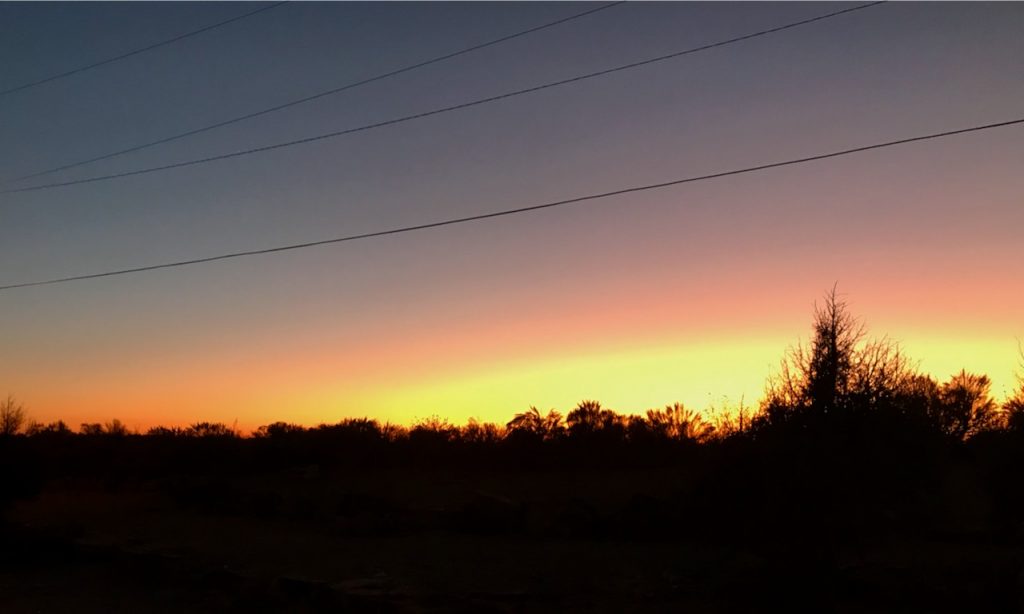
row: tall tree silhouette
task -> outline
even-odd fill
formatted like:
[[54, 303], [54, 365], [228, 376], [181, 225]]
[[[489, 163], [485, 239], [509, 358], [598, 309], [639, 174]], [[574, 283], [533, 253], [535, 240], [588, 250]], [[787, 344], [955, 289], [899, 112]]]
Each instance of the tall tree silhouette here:
[[12, 395], [8, 395], [0, 404], [0, 436], [11, 436], [17, 434], [22, 428], [26, 419], [23, 406]]
[[864, 338], [864, 327], [848, 311], [846, 302], [841, 300], [834, 286], [824, 297], [824, 305], [815, 305], [812, 339], [809, 348], [800, 343], [788, 350], [781, 364], [779, 373], [768, 381], [764, 408], [766, 417], [773, 421], [789, 415], [813, 409], [821, 413], [833, 412], [844, 398], [849, 388], [856, 346]]
[[914, 381], [915, 370], [897, 344], [888, 339], [866, 340], [866, 327], [849, 312], [848, 306], [834, 287], [824, 296], [823, 305], [815, 305], [812, 340], [808, 346], [798, 344], [786, 352], [778, 373], [768, 381], [765, 398], [762, 402], [761, 422], [774, 423], [810, 413], [816, 416], [892, 407]]
[[802, 361], [805, 378], [804, 394], [808, 402], [826, 412], [834, 410], [848, 391], [856, 346], [864, 337], [864, 327], [848, 312], [846, 302], [839, 299], [835, 287], [825, 297], [824, 305], [815, 311], [814, 336], [809, 355]]

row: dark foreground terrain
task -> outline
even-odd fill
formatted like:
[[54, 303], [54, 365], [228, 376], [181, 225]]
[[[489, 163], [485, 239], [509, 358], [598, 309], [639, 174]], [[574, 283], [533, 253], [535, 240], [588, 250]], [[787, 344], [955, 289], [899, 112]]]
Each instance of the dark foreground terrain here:
[[[795, 459], [786, 474], [776, 475], [780, 462], [735, 461], [740, 478], [721, 468], [709, 482], [706, 469], [726, 462], [710, 447], [669, 452], [661, 462], [651, 462], [650, 451], [592, 455], [594, 450], [541, 450], [519, 468], [498, 457], [431, 453], [416, 463], [407, 458], [391, 467], [300, 453], [274, 455], [273, 468], [262, 467], [249, 440], [217, 442], [181, 441], [156, 454], [141, 436], [88, 441], [91, 463], [63, 464], [85, 452], [71, 445], [49, 470], [55, 477], [38, 481], [26, 470], [24, 494], [8, 505], [0, 566], [0, 610], [6, 612], [405, 611], [751, 611], [774, 607], [847, 612], [1017, 611], [1021, 605], [1024, 535], [1002, 516], [971, 459], [948, 458], [932, 476], [879, 486], [873, 475], [870, 490], [844, 467], [830, 467], [837, 481], [822, 486], [821, 464]], [[618, 469], [631, 454], [644, 460]]]

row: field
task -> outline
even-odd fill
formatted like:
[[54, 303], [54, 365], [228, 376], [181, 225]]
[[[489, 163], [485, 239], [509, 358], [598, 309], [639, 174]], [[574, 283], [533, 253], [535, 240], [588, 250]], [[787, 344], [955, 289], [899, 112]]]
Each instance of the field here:
[[[81, 479], [56, 481], [10, 509], [6, 554], [0, 580], [0, 601], [5, 612], [216, 611], [581, 611], [751, 611], [774, 605], [855, 612], [1014, 611], [1020, 592], [1018, 573], [1024, 568], [1024, 543], [996, 540], [970, 523], [986, 511], [957, 505], [957, 531], [905, 531], [895, 536], [820, 544], [771, 538], [748, 544], [722, 533], [722, 525], [679, 518], [675, 511], [691, 480], [680, 470], [591, 471], [446, 469], [343, 471], [309, 465], [268, 473], [169, 476], [156, 480], [115, 483]], [[757, 510], [749, 510], [748, 524], [758, 523]]]

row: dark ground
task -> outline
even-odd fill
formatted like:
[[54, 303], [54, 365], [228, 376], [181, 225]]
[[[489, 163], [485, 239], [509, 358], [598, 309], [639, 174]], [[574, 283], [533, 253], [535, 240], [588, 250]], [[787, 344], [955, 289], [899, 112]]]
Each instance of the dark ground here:
[[926, 528], [876, 536], [773, 532], [768, 540], [747, 539], [764, 518], [758, 509], [741, 510], [724, 523], [678, 513], [690, 478], [677, 469], [615, 471], [438, 469], [353, 471], [308, 465], [281, 471], [215, 476], [173, 475], [151, 480], [100, 481], [81, 478], [55, 480], [9, 507], [0, 560], [0, 612], [394, 611], [398, 612], [631, 611], [741, 612], [775, 609], [848, 612], [1019, 611], [1024, 577], [1024, 540], [977, 528], [986, 513], [986, 503], [974, 501], [960, 478], [949, 479], [953, 506]]

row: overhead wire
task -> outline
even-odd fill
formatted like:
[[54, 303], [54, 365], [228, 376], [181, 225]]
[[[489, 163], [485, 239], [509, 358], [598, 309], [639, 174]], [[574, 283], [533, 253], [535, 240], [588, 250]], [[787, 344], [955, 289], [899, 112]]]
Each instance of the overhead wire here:
[[284, 5], [288, 1], [283, 1], [267, 5], [231, 18], [148, 45], [140, 48], [69, 70], [42, 78], [17, 86], [0, 91], [0, 97], [6, 96], [77, 74], [131, 57], [228, 25]]
[[1, 186], [46, 175], [139, 151], [210, 131], [296, 106], [435, 64], [532, 34], [625, 4], [624, 0], [599, 6], [504, 36], [392, 70], [273, 106], [154, 140], [93, 157], [57, 166], [0, 182]]
[[1015, 119], [906, 138], [791, 159], [713, 173], [670, 180], [657, 183], [636, 186], [539, 204], [430, 222], [301, 243], [242, 251], [178, 261], [51, 279], [0, 285], [0, 292], [21, 288], [56, 284], [208, 263], [222, 260], [283, 252], [333, 244], [400, 234], [532, 212], [634, 193], [663, 189], [669, 187], [795, 165], [912, 143], [944, 138], [951, 136], [1024, 124], [1024, 117]]
[[636, 68], [764, 36], [832, 18], [884, 4], [886, 0], [882, 0], [836, 11], [735, 37], [650, 58], [539, 85], [457, 104], [346, 129], [329, 132], [303, 138], [216, 155], [173, 163], [71, 180], [0, 190], [0, 194], [9, 194], [36, 191], [112, 180], [192, 166], [306, 144], [415, 120], [490, 103]]

